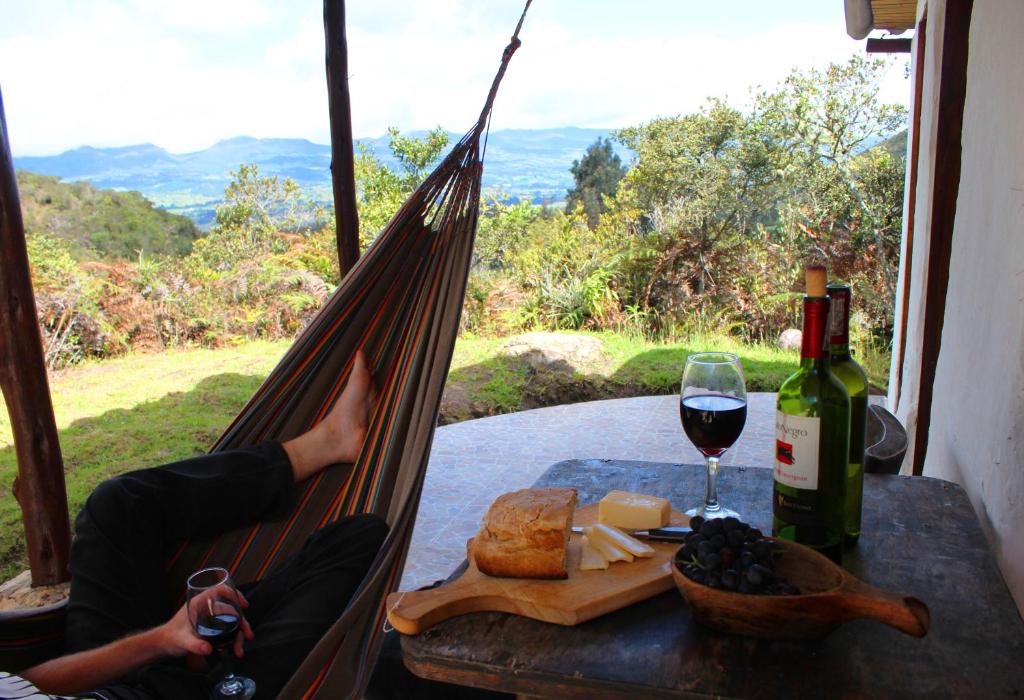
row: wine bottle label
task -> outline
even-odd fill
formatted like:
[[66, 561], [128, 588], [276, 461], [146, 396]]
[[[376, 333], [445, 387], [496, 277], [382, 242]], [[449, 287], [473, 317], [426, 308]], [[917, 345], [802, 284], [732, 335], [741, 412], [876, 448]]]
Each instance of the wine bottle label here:
[[816, 490], [818, 486], [818, 466], [820, 435], [820, 418], [812, 417], [796, 416], [777, 411], [776, 420], [776, 451], [774, 479], [784, 485], [806, 490]]

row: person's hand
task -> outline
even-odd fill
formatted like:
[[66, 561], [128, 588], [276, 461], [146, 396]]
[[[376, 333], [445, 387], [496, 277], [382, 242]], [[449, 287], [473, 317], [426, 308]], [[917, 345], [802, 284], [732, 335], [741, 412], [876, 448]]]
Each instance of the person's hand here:
[[[158, 628], [160, 641], [164, 654], [173, 657], [180, 657], [189, 654], [199, 656], [206, 656], [213, 652], [213, 645], [197, 636], [188, 614], [188, 604], [201, 604], [203, 597], [198, 597], [182, 606], [170, 620]], [[254, 634], [249, 623], [243, 615], [239, 631], [234, 642], [234, 653], [237, 658], [242, 658], [244, 654], [243, 647], [244, 641], [253, 639]], [[242, 593], [233, 590], [234, 600], [240, 611], [248, 608], [249, 604]], [[224, 595], [224, 591], [212, 588], [208, 593], [212, 595]]]

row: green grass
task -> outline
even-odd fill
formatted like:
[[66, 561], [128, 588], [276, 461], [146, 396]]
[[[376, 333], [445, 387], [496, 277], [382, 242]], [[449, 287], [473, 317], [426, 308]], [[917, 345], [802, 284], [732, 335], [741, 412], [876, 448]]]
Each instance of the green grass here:
[[728, 336], [706, 335], [693, 338], [687, 342], [670, 344], [650, 342], [620, 334], [604, 332], [589, 334], [602, 340], [605, 359], [585, 367], [564, 367], [554, 372], [533, 370], [524, 360], [507, 356], [500, 350], [506, 338], [461, 337], [456, 347], [448, 385], [459, 384], [472, 405], [441, 416], [445, 422], [548, 405], [595, 399], [658, 394], [670, 394], [678, 391], [686, 356], [695, 352], [714, 350], [734, 352], [741, 358], [749, 391], [775, 391], [796, 368], [798, 361], [797, 353], [780, 351], [770, 346], [744, 344]]
[[[97, 483], [114, 474], [200, 454], [218, 437], [287, 348], [287, 343], [258, 342], [230, 349], [171, 352], [158, 355], [143, 355], [83, 365], [51, 379], [51, 391], [64, 462], [70, 512], [74, 515]], [[0, 412], [0, 581], [25, 569], [20, 510], [10, 491], [17, 467], [7, 412]]]
[[[287, 342], [252, 342], [232, 349], [178, 351], [87, 363], [51, 378], [51, 391], [64, 460], [70, 512], [75, 515], [92, 489], [102, 480], [117, 473], [202, 454], [222, 432], [287, 349]], [[774, 391], [797, 366], [798, 354], [760, 345], [744, 345], [729, 337], [709, 335], [674, 344], [657, 344], [611, 333], [598, 333], [606, 357], [590, 366], [571, 368], [560, 376], [549, 375], [501, 352], [504, 338], [461, 337], [456, 346], [448, 386], [462, 391], [472, 405], [471, 415], [488, 415], [572, 401], [677, 392], [686, 355], [711, 349], [736, 352], [742, 359], [749, 391]], [[7, 413], [0, 411], [0, 581], [25, 569], [20, 511], [10, 491], [17, 468]], [[448, 421], [469, 417], [451, 414], [444, 419]]]

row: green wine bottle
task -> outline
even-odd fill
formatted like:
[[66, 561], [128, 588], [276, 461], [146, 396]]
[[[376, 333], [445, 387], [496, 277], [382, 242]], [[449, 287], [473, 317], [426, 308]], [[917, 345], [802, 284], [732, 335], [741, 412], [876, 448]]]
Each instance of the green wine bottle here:
[[804, 316], [800, 368], [782, 384], [777, 397], [776, 438], [776, 455], [773, 486], [773, 532], [776, 536], [813, 547], [835, 561], [840, 562], [845, 528], [845, 501], [847, 462], [849, 453], [850, 398], [842, 383], [831, 371], [827, 333], [830, 301], [826, 294], [826, 272], [823, 266], [810, 266], [806, 270], [807, 290], [803, 305]]
[[850, 441], [847, 471], [845, 545], [849, 546], [856, 543], [860, 535], [863, 488], [863, 462], [868, 401], [868, 382], [865, 372], [851, 356], [849, 344], [849, 324], [851, 297], [850, 286], [840, 283], [831, 283], [826, 287], [831, 300], [830, 331], [830, 348], [831, 370], [844, 385], [849, 395], [851, 404], [850, 423]]

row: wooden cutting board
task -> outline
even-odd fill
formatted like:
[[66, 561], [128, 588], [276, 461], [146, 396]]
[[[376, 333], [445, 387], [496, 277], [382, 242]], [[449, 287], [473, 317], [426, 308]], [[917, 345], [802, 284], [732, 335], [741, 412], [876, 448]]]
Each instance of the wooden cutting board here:
[[[466, 571], [457, 579], [443, 586], [429, 590], [391, 593], [386, 602], [389, 623], [404, 634], [417, 634], [442, 621], [466, 613], [488, 611], [507, 612], [562, 625], [575, 625], [641, 601], [675, 587], [671, 571], [671, 560], [681, 544], [669, 542], [647, 542], [657, 551], [653, 557], [613, 563], [605, 570], [579, 571], [581, 535], [573, 534], [569, 546], [568, 561], [569, 577], [563, 580], [524, 579], [492, 577], [481, 573], [471, 560]], [[598, 510], [596, 504], [577, 509], [574, 519], [574, 525], [583, 526], [596, 523]], [[687, 525], [689, 517], [673, 510], [672, 525]]]

